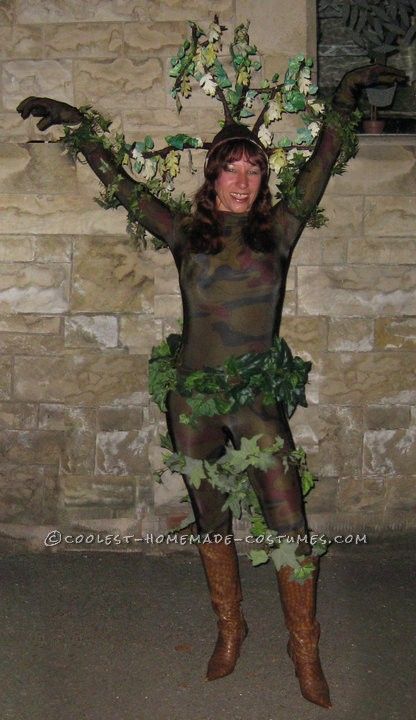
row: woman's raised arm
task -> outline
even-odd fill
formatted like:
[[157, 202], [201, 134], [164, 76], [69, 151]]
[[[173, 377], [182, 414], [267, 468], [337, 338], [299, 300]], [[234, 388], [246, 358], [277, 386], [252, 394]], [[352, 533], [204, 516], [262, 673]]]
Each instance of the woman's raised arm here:
[[299, 174], [296, 185], [298, 201], [295, 208], [291, 208], [287, 201], [282, 201], [276, 208], [276, 218], [284, 229], [283, 251], [287, 256], [291, 253], [309, 217], [320, 202], [342, 148], [343, 142], [341, 127], [343, 123], [347, 124], [351, 119], [351, 115], [356, 108], [359, 95], [363, 88], [376, 84], [391, 85], [395, 82], [404, 80], [405, 76], [403, 72], [394, 68], [381, 65], [371, 65], [349, 71], [342, 79], [332, 99], [332, 109], [338, 117], [335, 123], [333, 119], [334, 115], [330, 113], [321, 130], [312, 156]]
[[[109, 150], [104, 149], [101, 144], [89, 139], [80, 145], [80, 151], [94, 172], [106, 187], [115, 187], [115, 195], [120, 203], [129, 211], [134, 207], [134, 214], [137, 219], [150, 233], [163, 240], [173, 249], [174, 237], [174, 215], [167, 205], [146, 190], [128, 175]], [[42, 131], [56, 124], [76, 125], [82, 122], [84, 116], [78, 109], [66, 103], [47, 98], [28, 97], [19, 104], [17, 108], [23, 119], [32, 116], [42, 118], [36, 126]]]

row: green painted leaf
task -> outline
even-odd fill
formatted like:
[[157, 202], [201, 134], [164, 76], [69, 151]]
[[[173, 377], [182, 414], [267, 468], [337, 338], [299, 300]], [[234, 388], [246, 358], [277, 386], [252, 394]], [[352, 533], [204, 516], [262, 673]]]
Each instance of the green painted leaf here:
[[261, 550], [253, 550], [248, 553], [249, 557], [254, 567], [265, 563], [269, 561], [270, 557], [268, 553], [265, 552], [267, 551]]

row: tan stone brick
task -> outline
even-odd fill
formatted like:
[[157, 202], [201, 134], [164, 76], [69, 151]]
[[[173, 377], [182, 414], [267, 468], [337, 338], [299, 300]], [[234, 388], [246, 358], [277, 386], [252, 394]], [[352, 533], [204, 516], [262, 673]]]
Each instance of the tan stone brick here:
[[13, 21], [14, 12], [15, 0], [3, 0], [0, 6], [0, 25], [11, 25]]
[[47, 58], [56, 57], [71, 57], [75, 58], [90, 57], [98, 57], [103, 58], [115, 56], [121, 52], [123, 40], [122, 33], [122, 25], [113, 23], [100, 23], [89, 22], [85, 23], [72, 23], [45, 25], [44, 31], [45, 37], [44, 53]]
[[297, 309], [297, 292], [294, 290], [290, 290], [292, 291], [286, 290], [283, 308], [283, 316], [289, 316], [296, 315]]
[[154, 318], [149, 315], [129, 315], [120, 318], [120, 343], [122, 347], [128, 348], [129, 352], [149, 356], [153, 346], [160, 343], [162, 339], [162, 321]]
[[72, 476], [66, 476], [63, 482], [63, 493], [64, 503], [66, 507], [80, 507], [101, 506], [113, 508], [126, 507], [134, 504], [135, 492], [135, 479], [126, 477], [120, 478], [110, 477], [84, 476], [74, 475]]
[[16, 398], [44, 402], [61, 402], [71, 405], [82, 406], [97, 405], [131, 405], [141, 402], [140, 393], [147, 389], [147, 361], [139, 356], [124, 356], [107, 352], [107, 354], [98, 354], [54, 357], [18, 357], [15, 361], [15, 390]]
[[413, 237], [358, 237], [349, 239], [348, 244], [348, 262], [359, 264], [410, 265], [414, 263], [416, 244], [416, 239]]
[[[327, 478], [323, 477], [315, 486], [306, 498], [306, 512], [310, 522], [311, 518], [311, 514], [326, 512], [333, 513], [335, 509], [337, 489], [337, 482], [335, 478]], [[312, 527], [316, 531], [320, 532], [320, 528], [314, 523]]]
[[64, 236], [50, 236], [46, 235], [41, 237], [34, 235], [35, 260], [42, 262], [66, 262], [71, 260], [72, 256], [72, 244], [73, 236], [66, 237]]
[[[123, 111], [122, 115], [123, 121], [123, 128], [127, 138], [130, 141], [143, 139], [146, 135], [152, 136], [155, 140], [156, 147], [159, 147], [155, 139], [159, 139], [161, 147], [163, 137], [163, 146], [167, 145], [164, 138], [169, 135], [185, 132], [193, 133], [197, 135], [203, 130], [199, 128], [198, 120], [194, 111], [189, 107], [184, 106], [180, 114], [175, 110], [170, 110], [164, 109], [162, 113], [155, 114], [154, 110], [144, 107], [139, 104], [133, 111]], [[211, 127], [211, 131], [216, 126], [214, 122]]]
[[291, 420], [291, 425], [296, 443], [304, 448], [308, 455], [308, 461], [310, 468], [319, 478], [324, 477], [357, 476], [361, 474], [362, 415], [361, 408], [335, 407], [321, 405], [317, 406], [311, 405], [306, 409], [299, 407]]
[[59, 463], [61, 457], [64, 439], [63, 432], [30, 430], [2, 430], [0, 433], [0, 452], [3, 462], [9, 462], [23, 464], [37, 463], [42, 464], [54, 464]]
[[116, 316], [106, 315], [86, 316], [80, 315], [65, 318], [65, 346], [70, 347], [89, 348], [93, 349], [117, 347], [118, 341], [118, 321]]
[[84, 60], [76, 61], [75, 74], [75, 95], [76, 105], [92, 104], [98, 109], [118, 109], [122, 107], [126, 109], [134, 109], [138, 104], [142, 104], [146, 95], [154, 86], [159, 88], [162, 81], [162, 67], [160, 61], [154, 58], [143, 61], [136, 61], [123, 57], [119, 57], [114, 60], [92, 61]]
[[165, 339], [171, 334], [182, 334], [181, 327], [177, 320], [163, 319], [163, 339]]
[[18, 333], [8, 333], [0, 332], [0, 353], [14, 355], [44, 355], [55, 354], [63, 349], [63, 338], [59, 335], [45, 335], [33, 333], [28, 334]]
[[175, 295], [179, 293], [178, 271], [175, 264], [172, 256], [169, 251], [167, 255], [168, 263], [158, 267], [155, 272], [155, 293], [159, 295], [166, 294], [173, 294]]
[[353, 512], [375, 513], [378, 512], [382, 516], [386, 502], [386, 486], [384, 478], [373, 478], [349, 477], [339, 482], [336, 505], [338, 510], [344, 513]]
[[310, 265], [319, 265], [321, 261], [321, 243], [320, 238], [317, 234], [315, 237], [301, 238], [294, 251], [291, 261], [291, 266]]
[[415, 474], [408, 474], [408, 470], [405, 475], [401, 477], [394, 476], [386, 478], [387, 490], [387, 505], [389, 514], [392, 514], [396, 511], [400, 511], [400, 519], [404, 519], [405, 514], [409, 514], [411, 519], [414, 518], [416, 510], [416, 497], [415, 493], [416, 483], [416, 478]]
[[364, 199], [360, 196], [341, 196], [329, 195], [324, 198], [322, 205], [329, 222], [318, 230], [309, 228], [303, 237], [319, 232], [319, 238], [335, 237], [347, 237], [361, 234], [362, 230]]
[[365, 198], [364, 221], [364, 231], [366, 236], [392, 237], [410, 237], [414, 231], [416, 216], [415, 200], [413, 196], [374, 196]]
[[350, 351], [355, 352], [372, 350], [374, 343], [374, 332], [373, 321], [361, 318], [343, 318], [341, 319], [330, 319], [329, 323], [328, 346], [328, 350], [333, 351]]
[[0, 318], [0, 332], [27, 333], [56, 334], [60, 332], [60, 327], [61, 321], [59, 317], [53, 316], [52, 317], [39, 315], [28, 314], [26, 315], [2, 315]]
[[15, 110], [12, 112], [0, 112], [0, 143], [19, 142], [26, 142], [29, 137], [29, 132], [28, 123], [22, 120], [19, 114]]
[[37, 427], [37, 419], [38, 413], [37, 406], [33, 404], [8, 402], [2, 402], [0, 405], [0, 429], [19, 430], [23, 430], [32, 429]]
[[49, 193], [53, 194], [57, 193], [78, 192], [74, 162], [64, 152], [61, 143], [26, 143], [21, 145], [1, 144], [0, 149], [0, 192], [11, 193], [34, 193], [38, 194]]
[[415, 157], [415, 148], [411, 146], [406, 146], [401, 140], [394, 144], [370, 144], [360, 140], [360, 148], [357, 156], [348, 166], [348, 170], [344, 174], [332, 177], [325, 194], [356, 195], [408, 195], [416, 192]]
[[[95, 526], [97, 522], [108, 519], [110, 523], [115, 516], [116, 511], [111, 505], [104, 507], [94, 505], [78, 506], [66, 505], [64, 509], [61, 513], [65, 522], [76, 526], [77, 530], [82, 527], [84, 531], [83, 534], [86, 538], [90, 534], [91, 540], [87, 542], [90, 548], [90, 542], [92, 543], [92, 533], [85, 532], [85, 528], [89, 528], [90, 524], [93, 523], [95, 536], [97, 537], [97, 531]], [[98, 543], [93, 546], [103, 548], [103, 545]], [[105, 537], [105, 533], [100, 537], [106, 542]], [[85, 481], [88, 482], [88, 477]], [[123, 508], [123, 513], [126, 512]]]
[[65, 405], [57, 403], [50, 404], [47, 403], [39, 405], [39, 429], [48, 430], [66, 430], [66, 420], [67, 410]]
[[60, 234], [65, 227], [65, 234], [107, 234], [111, 235], [125, 232], [126, 224], [126, 211], [122, 208], [108, 212], [97, 206], [92, 197], [78, 194], [46, 195], [28, 195], [0, 194], [0, 234], [9, 232], [12, 227], [16, 234], [24, 234], [28, 232], [44, 235], [49, 234]]
[[69, 23], [86, 20], [99, 21], [108, 21], [139, 20], [144, 16], [145, 0], [123, 0], [123, 2], [114, 2], [114, 0], [90, 0], [86, 3], [75, 0], [16, 0], [16, 18], [19, 23]]
[[155, 317], [159, 317], [164, 318], [169, 317], [178, 318], [182, 317], [182, 304], [180, 295], [174, 294], [170, 295], [155, 295], [154, 300], [154, 309]]
[[10, 33], [10, 27], [0, 27], [0, 57], [6, 59], [23, 58], [38, 59], [43, 57], [42, 31], [42, 27], [20, 26], [15, 25]]
[[2, 236], [0, 244], [0, 262], [19, 262], [30, 261], [34, 259], [34, 246], [33, 239], [29, 236]]
[[14, 110], [20, 101], [29, 96], [45, 96], [73, 104], [72, 68], [69, 60], [16, 60], [3, 63], [3, 107], [7, 110]]
[[330, 267], [298, 267], [298, 294], [299, 312], [303, 314], [342, 316], [359, 316], [357, 317], [380, 315], [416, 315], [416, 270], [412, 268], [388, 267], [332, 266]]
[[149, 442], [153, 433], [153, 429], [143, 429], [139, 430], [102, 432], [97, 433], [96, 474], [125, 476], [132, 475], [145, 471], [149, 468], [148, 450]]
[[376, 349], [387, 350], [416, 350], [416, 318], [397, 318], [393, 319], [377, 318], [375, 322], [375, 345]]
[[410, 407], [398, 405], [396, 406], [370, 405], [364, 407], [364, 427], [369, 430], [377, 430], [390, 429], [405, 428], [409, 427], [410, 421]]
[[51, 519], [51, 513], [55, 511], [54, 518], [56, 522], [56, 488], [58, 472], [58, 468], [51, 465], [43, 466], [39, 464], [29, 465], [24, 465], [2, 462], [0, 469], [0, 522], [42, 525]]
[[158, 22], [149, 24], [145, 24], [141, 22], [132, 22], [125, 25], [124, 32], [125, 50], [127, 56], [132, 57], [156, 53], [160, 56], [164, 54], [172, 55], [176, 53], [177, 49], [182, 43], [188, 32], [189, 27], [186, 22]]
[[[272, 54], [277, 50], [281, 53], [286, 52], [293, 54], [306, 51], [307, 7], [307, 0], [298, 0], [295, 4], [285, 0], [279, 4], [279, 12], [274, 0], [262, 0], [261, 11], [257, 3], [253, 4], [252, 0], [238, 0], [236, 10], [236, 19], [239, 24], [250, 18], [250, 41], [256, 45], [265, 53]], [[282, 23], [282, 14], [285, 18]]]
[[143, 427], [143, 415], [142, 408], [136, 407], [101, 407], [97, 409], [97, 426], [100, 431], [122, 431], [137, 430]]
[[154, 289], [153, 271], [150, 261], [144, 257], [138, 257], [132, 242], [127, 238], [104, 238], [93, 237], [78, 240], [74, 244], [72, 311], [103, 312], [138, 311], [151, 312], [153, 307]]
[[79, 474], [93, 473], [95, 464], [96, 426], [96, 409], [77, 407], [68, 407], [62, 404], [41, 404], [39, 410], [39, 428], [46, 430], [58, 430], [63, 431], [64, 438], [62, 455], [60, 465], [62, 473]]
[[415, 366], [413, 353], [366, 353], [327, 353], [323, 358], [321, 372], [318, 380], [319, 384], [319, 402], [344, 405], [377, 404], [389, 405], [396, 404], [413, 404], [416, 400]]
[[280, 331], [280, 335], [284, 337], [294, 353], [302, 355], [305, 352], [319, 352], [326, 349], [327, 339], [327, 322], [325, 318], [319, 317], [301, 317], [287, 317], [283, 319]]
[[[347, 262], [348, 239], [342, 235], [333, 235], [335, 236], [321, 238], [321, 244], [322, 264], [326, 265], [333, 264], [343, 264]], [[308, 234], [307, 243], [311, 239]], [[312, 262], [309, 264], [318, 264], [313, 262]], [[319, 230], [317, 230], [318, 234]]]
[[56, 263], [50, 265], [18, 263], [14, 264], [0, 263], [0, 311], [5, 313], [20, 312], [60, 313], [68, 308], [69, 294], [69, 264], [60, 264]]
[[[156, 21], [167, 21], [186, 20], [197, 17], [199, 22], [204, 24], [204, 29], [208, 22], [213, 20], [212, 7], [208, 6], [203, 0], [186, 0], [186, 3], [181, 0], [155, 0], [148, 7], [151, 20]], [[215, 7], [215, 11], [219, 16], [222, 22], [233, 16], [233, 5], [232, 0], [217, 0]]]
[[363, 468], [365, 473], [371, 475], [406, 475], [411, 469], [415, 467], [416, 457], [416, 428], [412, 427], [407, 429], [366, 431], [364, 434], [364, 455]]

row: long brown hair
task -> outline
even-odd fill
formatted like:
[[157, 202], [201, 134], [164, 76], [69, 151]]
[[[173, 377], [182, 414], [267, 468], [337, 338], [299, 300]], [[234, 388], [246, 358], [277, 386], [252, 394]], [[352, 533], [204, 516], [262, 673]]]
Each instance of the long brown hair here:
[[261, 172], [261, 182], [258, 194], [248, 214], [247, 223], [243, 229], [243, 240], [251, 248], [256, 251], [266, 252], [272, 250], [274, 246], [274, 242], [271, 224], [272, 197], [268, 185], [269, 170], [266, 156], [255, 144], [247, 140], [230, 140], [213, 149], [208, 158], [205, 170], [205, 181], [195, 194], [194, 201], [195, 210], [185, 227], [188, 247], [191, 252], [204, 252], [210, 254], [215, 254], [221, 251], [223, 244], [221, 240], [222, 230], [222, 218], [216, 207], [216, 200], [215, 183], [221, 171], [227, 164], [244, 158], [258, 166]]

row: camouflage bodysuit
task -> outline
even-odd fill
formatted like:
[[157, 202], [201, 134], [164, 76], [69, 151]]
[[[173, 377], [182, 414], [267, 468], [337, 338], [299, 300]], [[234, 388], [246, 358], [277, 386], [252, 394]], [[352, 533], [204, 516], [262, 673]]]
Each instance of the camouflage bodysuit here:
[[[254, 251], [244, 243], [242, 230], [247, 221], [247, 215], [220, 211], [223, 249], [215, 254], [189, 252], [181, 227], [181, 218], [148, 196], [145, 220], [147, 227], [168, 243], [178, 269], [183, 305], [183, 337], [177, 367], [181, 373], [222, 365], [228, 357], [269, 350], [279, 329], [286, 277], [292, 245], [287, 239], [296, 237], [289, 231], [290, 221], [299, 228], [299, 222], [286, 211], [283, 217], [278, 205], [274, 209], [274, 250], [266, 253]], [[261, 394], [257, 395], [254, 402], [227, 415], [199, 418], [195, 427], [179, 423], [179, 415], [190, 411], [186, 398], [171, 390], [167, 399], [169, 431], [176, 450], [196, 459], [217, 460], [224, 452], [227, 439], [238, 449], [243, 436], [248, 438], [261, 433], [260, 447], [271, 446], [278, 435], [284, 439], [284, 453], [294, 449], [293, 439], [282, 405], [263, 405]], [[250, 467], [249, 476], [260, 502], [268, 527], [281, 533], [292, 532], [305, 533], [305, 523], [298, 471], [294, 466], [284, 471], [281, 459], [276, 455], [274, 468], [264, 471]], [[221, 510], [226, 497], [204, 479], [197, 491], [184, 477], [190, 495], [199, 532], [231, 533], [231, 516], [229, 510]]]

